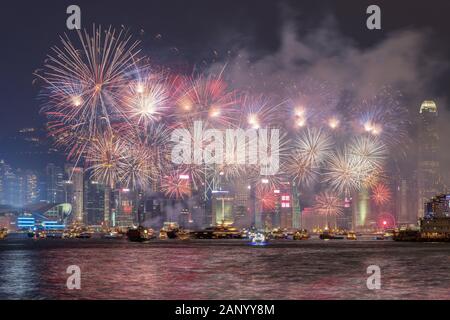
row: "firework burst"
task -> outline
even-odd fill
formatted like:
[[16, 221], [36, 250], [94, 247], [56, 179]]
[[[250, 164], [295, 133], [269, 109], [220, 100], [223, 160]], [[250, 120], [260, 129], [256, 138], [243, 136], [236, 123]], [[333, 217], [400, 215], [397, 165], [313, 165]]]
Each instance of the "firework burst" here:
[[178, 121], [185, 127], [191, 127], [194, 121], [203, 121], [207, 127], [216, 128], [227, 128], [232, 127], [235, 123], [234, 119], [237, 102], [236, 101], [236, 93], [228, 88], [227, 83], [219, 76], [217, 77], [209, 76], [207, 77], [201, 76], [197, 78], [186, 77], [181, 81], [175, 94], [175, 100], [176, 106], [175, 115]]
[[372, 190], [372, 198], [375, 203], [379, 206], [382, 206], [386, 204], [390, 201], [392, 197], [390, 189], [384, 184], [380, 183], [379, 182]]
[[176, 171], [164, 177], [163, 177], [162, 181], [161, 188], [165, 195], [171, 198], [179, 199], [183, 199], [191, 195], [191, 189], [189, 180], [189, 176], [184, 173]]
[[163, 117], [168, 118], [172, 104], [173, 83], [168, 75], [161, 72], [147, 71], [137, 71], [136, 79], [130, 82], [123, 95], [124, 107], [125, 112], [131, 121], [137, 123], [137, 125], [145, 128], [153, 123], [161, 121]]
[[384, 160], [386, 159], [387, 149], [384, 143], [379, 139], [374, 136], [363, 136], [355, 137], [352, 141], [349, 146], [349, 150], [350, 154], [354, 156], [360, 160], [362, 169], [366, 172], [368, 177], [373, 171], [382, 169]]
[[362, 175], [365, 170], [365, 166], [361, 159], [350, 154], [347, 149], [343, 151], [339, 151], [327, 160], [326, 170], [323, 176], [324, 178], [324, 182], [328, 184], [332, 190], [340, 193], [341, 194], [349, 194], [354, 191], [359, 190], [362, 182]]
[[75, 131], [87, 131], [93, 136], [99, 132], [103, 126], [109, 126], [114, 115], [122, 116], [121, 99], [120, 91], [129, 81], [128, 75], [138, 58], [138, 42], [132, 42], [131, 37], [126, 35], [123, 31], [118, 32], [110, 28], [104, 31], [94, 26], [91, 35], [86, 31], [78, 31], [78, 40], [81, 50], [67, 38], [61, 38], [62, 47], [53, 47], [53, 54], [48, 57], [43, 74], [36, 75], [45, 81], [45, 96], [47, 100], [44, 110], [51, 117], [55, 117], [67, 125], [72, 126]]
[[126, 148], [126, 142], [123, 140], [114, 136], [110, 132], [99, 136], [92, 140], [87, 151], [88, 169], [91, 173], [92, 178], [97, 181], [108, 186], [113, 187], [116, 183], [121, 181], [123, 173], [123, 164], [127, 161], [129, 156], [124, 151]]
[[329, 217], [335, 217], [341, 215], [343, 211], [343, 201], [335, 194], [328, 191], [324, 191], [316, 196], [316, 201], [314, 207], [314, 209], [317, 214], [324, 215], [326, 219], [326, 227], [328, 228]]
[[318, 167], [331, 156], [333, 149], [333, 142], [328, 134], [322, 130], [313, 128], [308, 128], [295, 140], [294, 149], [297, 157], [301, 159], [308, 165], [312, 167]]
[[128, 155], [124, 160], [122, 164], [122, 173], [120, 183], [123, 186], [135, 190], [143, 190], [149, 186], [151, 181], [154, 176], [152, 169], [152, 155], [151, 150], [147, 148], [144, 144], [139, 143], [137, 144], [128, 142], [124, 151], [122, 151]]
[[314, 206], [315, 211], [321, 215], [332, 216], [337, 216], [342, 214], [343, 210], [343, 202], [334, 192], [324, 191], [316, 196], [316, 202]]

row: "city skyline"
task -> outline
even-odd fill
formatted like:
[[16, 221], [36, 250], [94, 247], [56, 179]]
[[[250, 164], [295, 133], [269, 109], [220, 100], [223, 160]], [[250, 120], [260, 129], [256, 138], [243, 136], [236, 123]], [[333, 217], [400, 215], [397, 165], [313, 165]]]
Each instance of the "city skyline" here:
[[[145, 189], [126, 189], [119, 185], [111, 187], [96, 180], [83, 168], [75, 168], [68, 162], [63, 168], [50, 162], [42, 172], [13, 168], [2, 160], [0, 164], [0, 205], [9, 205], [19, 209], [32, 207], [38, 203], [57, 204], [67, 203], [71, 205], [71, 219], [63, 222], [68, 223], [76, 221], [90, 225], [102, 225], [112, 227], [125, 227], [144, 223], [158, 228], [166, 219], [179, 222], [190, 228], [207, 226], [226, 222], [242, 227], [254, 226], [258, 228], [277, 227], [288, 229], [296, 227], [303, 227], [307, 229], [330, 226], [346, 229], [382, 227], [382, 221], [388, 221], [388, 227], [407, 225], [414, 225], [418, 219], [424, 216], [424, 204], [439, 194], [447, 191], [448, 182], [439, 167], [438, 152], [439, 130], [437, 126], [439, 108], [432, 100], [425, 100], [418, 109], [417, 116], [421, 124], [418, 145], [417, 175], [406, 177], [399, 171], [398, 176], [390, 179], [367, 190], [363, 189], [348, 196], [336, 198], [339, 211], [338, 216], [333, 212], [321, 217], [321, 208], [325, 208], [332, 194], [323, 194], [323, 205], [319, 200], [322, 195], [316, 196], [316, 200], [299, 196], [298, 192], [306, 192], [305, 188], [297, 189], [295, 182], [285, 175], [284, 183], [267, 190], [263, 195], [251, 195], [253, 186], [244, 178], [217, 185], [217, 191], [212, 190], [210, 204], [195, 213], [194, 206], [204, 207], [200, 189], [189, 186], [189, 176], [186, 176], [187, 188], [190, 192], [190, 196], [184, 198], [162, 193], [157, 184], [151, 184]], [[415, 193], [419, 195], [416, 205], [407, 199], [414, 199]], [[128, 202], [129, 209], [118, 204]], [[184, 212], [188, 215], [190, 223], [186, 223]], [[126, 215], [123, 210], [130, 210]], [[431, 174], [434, 178], [428, 179]]]

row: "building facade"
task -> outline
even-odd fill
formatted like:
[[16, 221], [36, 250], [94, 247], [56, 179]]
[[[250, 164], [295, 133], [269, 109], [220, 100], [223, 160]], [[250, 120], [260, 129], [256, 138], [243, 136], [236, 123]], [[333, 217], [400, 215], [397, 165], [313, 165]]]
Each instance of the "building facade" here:
[[437, 124], [438, 118], [438, 109], [436, 105], [433, 101], [424, 101], [420, 107], [419, 116], [418, 156], [417, 177], [417, 189], [418, 195], [417, 214], [417, 218], [423, 217], [424, 207], [425, 203], [435, 195], [439, 193], [441, 188], [440, 167], [438, 158], [439, 142], [439, 137]]

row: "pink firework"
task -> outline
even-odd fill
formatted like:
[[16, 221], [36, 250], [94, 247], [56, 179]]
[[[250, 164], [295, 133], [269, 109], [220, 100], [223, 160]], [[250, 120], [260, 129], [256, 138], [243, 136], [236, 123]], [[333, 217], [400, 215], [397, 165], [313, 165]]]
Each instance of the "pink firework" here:
[[169, 175], [163, 177], [161, 185], [161, 188], [165, 195], [171, 198], [180, 199], [191, 196], [190, 175], [186, 174], [179, 171], [175, 171]]

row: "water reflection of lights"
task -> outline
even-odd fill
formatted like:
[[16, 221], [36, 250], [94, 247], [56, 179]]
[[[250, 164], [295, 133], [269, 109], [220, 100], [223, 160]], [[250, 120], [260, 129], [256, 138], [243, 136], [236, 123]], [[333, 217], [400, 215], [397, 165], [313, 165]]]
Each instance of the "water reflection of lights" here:
[[13, 251], [9, 252], [3, 252], [0, 256], [0, 269], [2, 272], [0, 287], [0, 292], [2, 292], [9, 298], [19, 298], [30, 296], [34, 292], [40, 289], [36, 286], [38, 283], [37, 275], [33, 264], [33, 260], [29, 252], [23, 251]]

